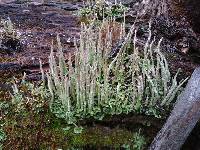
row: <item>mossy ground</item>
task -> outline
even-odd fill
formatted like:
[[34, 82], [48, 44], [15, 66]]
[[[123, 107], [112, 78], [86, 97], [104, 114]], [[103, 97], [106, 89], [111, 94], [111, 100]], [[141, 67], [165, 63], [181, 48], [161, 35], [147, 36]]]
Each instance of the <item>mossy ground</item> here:
[[101, 149], [105, 148], [114, 149], [120, 149], [125, 145], [133, 148], [135, 143], [134, 144], [134, 139], [135, 131], [131, 131], [126, 129], [114, 127], [114, 128], [107, 127], [93, 124], [92, 126], [84, 126], [83, 130], [80, 134], [74, 133], [74, 127], [68, 127], [64, 121], [56, 118], [46, 110], [35, 115], [31, 112], [26, 112], [23, 114], [18, 115], [10, 113], [7, 117], [3, 128], [7, 136], [7, 140], [4, 143], [4, 149], [59, 149], [57, 148], [64, 149], [76, 148], [89, 149]]

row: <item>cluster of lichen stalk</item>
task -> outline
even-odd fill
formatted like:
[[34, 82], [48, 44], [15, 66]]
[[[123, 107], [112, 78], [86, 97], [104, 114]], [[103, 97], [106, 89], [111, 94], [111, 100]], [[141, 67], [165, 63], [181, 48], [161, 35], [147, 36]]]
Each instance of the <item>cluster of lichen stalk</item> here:
[[[178, 84], [176, 80], [177, 73], [174, 78], [171, 77], [166, 59], [160, 50], [160, 43], [156, 47], [153, 40], [151, 42], [151, 33], [149, 30], [149, 37], [143, 49], [139, 51], [136, 45], [137, 42], [136, 33], [133, 26], [128, 34], [125, 35], [124, 28], [124, 24], [122, 24], [120, 38], [125, 38], [124, 43], [121, 47], [116, 57], [112, 59], [107, 59], [112, 49], [112, 35], [109, 27], [107, 27], [107, 34], [105, 39], [102, 39], [101, 30], [103, 26], [94, 29], [92, 25], [87, 26], [82, 24], [79, 43], [78, 47], [76, 43], [76, 50], [73, 62], [70, 56], [67, 62], [65, 61], [59, 37], [57, 37], [58, 45], [57, 57], [56, 58], [52, 47], [50, 56], [49, 58], [50, 70], [47, 74], [48, 84], [48, 88], [51, 94], [50, 109], [54, 113], [59, 117], [67, 120], [70, 125], [74, 123], [79, 119], [93, 117], [101, 120], [104, 115], [112, 115], [116, 114], [129, 113], [144, 107], [152, 107], [157, 106], [162, 107], [165, 105], [169, 105], [176, 95], [185, 80]], [[135, 36], [132, 43], [131, 41], [131, 37], [133, 33]]]

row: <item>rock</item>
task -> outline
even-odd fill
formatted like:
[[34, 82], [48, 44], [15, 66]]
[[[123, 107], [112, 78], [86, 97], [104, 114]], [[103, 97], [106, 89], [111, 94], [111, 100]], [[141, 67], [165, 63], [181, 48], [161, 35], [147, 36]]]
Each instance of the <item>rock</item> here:
[[[81, 2], [75, 3], [71, 1], [63, 2], [63, 6], [61, 2], [55, 2], [47, 1], [39, 5], [34, 5], [33, 3], [25, 2], [19, 4], [15, 1], [9, 1], [9, 3], [5, 0], [3, 4], [0, 2], [0, 18], [5, 19], [9, 17], [13, 24], [16, 31], [20, 33], [20, 42], [16, 39], [12, 40], [8, 38], [6, 38], [2, 41], [0, 49], [0, 60], [10, 60], [7, 63], [13, 64], [14, 63], [20, 66], [27, 66], [27, 68], [31, 68], [36, 65], [39, 66], [39, 57], [44, 64], [48, 63], [48, 59], [52, 42], [53, 41], [56, 50], [56, 37], [58, 33], [61, 39], [62, 45], [66, 56], [69, 51], [74, 51], [75, 47], [72, 47], [72, 43], [69, 39], [79, 38], [80, 29], [80, 25], [78, 21], [78, 17], [73, 14], [72, 10], [79, 9], [81, 6]], [[38, 72], [40, 72], [39, 67], [37, 67]], [[3, 71], [7, 72], [6, 71], [9, 67]], [[5, 65], [3, 63], [0, 67]], [[41, 2], [40, 0], [36, 1], [37, 2]], [[11, 53], [13, 55], [7, 55]]]
[[63, 3], [59, 2], [48, 2], [41, 4], [44, 6], [48, 6], [55, 7], [66, 10], [67, 11], [73, 11], [78, 10], [84, 7], [83, 4], [84, 3], [80, 3], [76, 2], [78, 3], [66, 2], [61, 2]]
[[124, 5], [129, 5], [129, 6], [138, 2], [141, 2], [141, 0], [107, 0], [108, 2], [115, 3], [115, 2], [119, 3], [120, 2]]
[[16, 1], [14, 0], [0, 0], [0, 4], [10, 3]]
[[156, 137], [152, 143], [149, 149], [152, 150], [179, 150], [184, 143], [187, 138], [200, 118], [200, 68], [199, 66], [194, 72], [185, 89], [178, 98], [174, 108], [171, 113], [165, 124]]
[[3, 38], [5, 39], [2, 39], [2, 42], [0, 46], [0, 53], [5, 53], [10, 54], [18, 52], [21, 52], [22, 51], [22, 47], [23, 47], [21, 42], [20, 39], [7, 38]]
[[199, 20], [200, 16], [200, 1], [194, 0], [182, 0], [182, 2], [188, 12], [187, 15], [191, 18], [192, 22], [193, 28], [196, 32], [200, 33], [200, 27], [199, 29], [200, 23], [200, 18]]
[[16, 63], [11, 63], [13, 62], [9, 63], [10, 62], [6, 63], [0, 63], [0, 82], [3, 83], [1, 82], [7, 78], [12, 77], [18, 73], [19, 73], [23, 70], [22, 69], [21, 65], [20, 65]]

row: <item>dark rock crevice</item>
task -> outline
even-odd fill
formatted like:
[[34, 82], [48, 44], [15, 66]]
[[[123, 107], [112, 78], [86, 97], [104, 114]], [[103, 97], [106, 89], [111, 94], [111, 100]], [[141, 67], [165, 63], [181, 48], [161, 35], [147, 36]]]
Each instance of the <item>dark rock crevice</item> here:
[[200, 16], [200, 1], [194, 0], [182, 0], [183, 2], [183, 4], [186, 9], [188, 13], [187, 14], [191, 20], [191, 23], [195, 32], [200, 33], [200, 18], [199, 20]]

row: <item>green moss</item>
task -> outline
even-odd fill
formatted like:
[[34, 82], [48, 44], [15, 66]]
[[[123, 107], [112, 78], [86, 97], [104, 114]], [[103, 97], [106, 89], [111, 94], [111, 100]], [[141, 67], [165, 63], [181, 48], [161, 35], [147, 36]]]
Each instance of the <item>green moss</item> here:
[[84, 147], [88, 145], [92, 146], [93, 147], [100, 147], [104, 146], [107, 147], [120, 148], [123, 144], [128, 143], [130, 143], [133, 136], [133, 133], [130, 132], [125, 130], [119, 129], [108, 129], [110, 128], [105, 129], [105, 127], [89, 127], [84, 129], [86, 130], [84, 131], [80, 134], [77, 134], [73, 133], [73, 130], [69, 130], [68, 132], [65, 132], [65, 138], [67, 138], [70, 146], [75, 147]]
[[75, 147], [81, 147], [85, 146], [85, 145], [87, 142], [84, 138], [82, 134], [78, 135], [74, 135], [72, 138], [70, 146], [71, 145]]
[[60, 120], [51, 122], [53, 116], [48, 112], [44, 112], [39, 114], [32, 116], [30, 112], [25, 115], [12, 117], [6, 121], [7, 122], [4, 129], [6, 132], [8, 138], [5, 144], [6, 146], [9, 142], [14, 149], [19, 149], [25, 147], [35, 149], [51, 149], [60, 148], [65, 149], [72, 148], [81, 148], [92, 147], [96, 148], [109, 147], [112, 149], [118, 149], [125, 145], [129, 145], [133, 147], [134, 133], [125, 129], [121, 129], [117, 128], [112, 129], [108, 127], [99, 126], [91, 127], [84, 127], [83, 132], [79, 134], [75, 134], [72, 126], [68, 131], [64, 123]]

